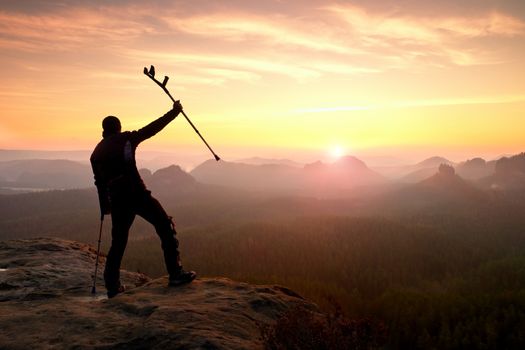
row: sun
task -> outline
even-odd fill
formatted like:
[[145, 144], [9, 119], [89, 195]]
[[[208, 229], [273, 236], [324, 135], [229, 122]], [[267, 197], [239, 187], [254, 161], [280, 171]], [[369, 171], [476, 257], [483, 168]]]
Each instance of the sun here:
[[339, 145], [336, 145], [332, 147], [329, 152], [331, 157], [337, 159], [343, 156], [344, 154], [344, 149], [343, 147]]

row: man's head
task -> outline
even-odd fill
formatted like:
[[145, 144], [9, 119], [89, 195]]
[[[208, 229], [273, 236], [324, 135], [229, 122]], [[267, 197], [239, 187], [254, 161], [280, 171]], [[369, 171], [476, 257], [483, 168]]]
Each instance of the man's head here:
[[121, 125], [120, 121], [117, 117], [113, 116], [107, 116], [107, 117], [103, 119], [102, 123], [103, 131], [103, 137], [106, 137], [111, 135], [116, 134], [121, 132]]

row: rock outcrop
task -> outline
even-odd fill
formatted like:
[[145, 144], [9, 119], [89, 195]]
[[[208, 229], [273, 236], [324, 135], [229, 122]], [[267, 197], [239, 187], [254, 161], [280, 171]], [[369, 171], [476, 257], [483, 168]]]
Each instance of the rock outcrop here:
[[[199, 278], [191, 284], [179, 287], [167, 287], [167, 277], [152, 280], [142, 274], [122, 271], [123, 283], [133, 288], [110, 300], [105, 298], [105, 290], [101, 279], [97, 282], [98, 293], [94, 297], [91, 293], [92, 276], [96, 254], [93, 248], [81, 243], [56, 239], [0, 241], [0, 349], [147, 349], [262, 349], [261, 326], [271, 324], [287, 311], [294, 308], [316, 311], [317, 307], [286, 288], [277, 286], [260, 286], [237, 282], [224, 278]], [[102, 257], [99, 271], [103, 270], [105, 261]]]

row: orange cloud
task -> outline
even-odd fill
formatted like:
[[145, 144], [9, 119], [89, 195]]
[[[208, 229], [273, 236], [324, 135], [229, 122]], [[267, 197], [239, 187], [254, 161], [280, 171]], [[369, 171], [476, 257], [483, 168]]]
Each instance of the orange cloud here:
[[308, 20], [297, 20], [283, 16], [265, 17], [260, 17], [249, 14], [242, 14], [220, 13], [212, 15], [190, 17], [182, 19], [170, 17], [164, 17], [165, 21], [178, 31], [209, 37], [219, 38], [234, 41], [253, 41], [260, 45], [269, 46], [281, 45], [288, 46], [297, 46], [312, 50], [317, 50], [345, 54], [355, 54], [362, 53], [362, 51], [348, 46], [331, 35], [331, 30], [322, 22], [318, 21], [312, 22]]
[[472, 17], [435, 17], [427, 18], [395, 15], [388, 13], [369, 13], [363, 8], [349, 5], [347, 6], [330, 6], [323, 8], [345, 21], [348, 27], [360, 41], [362, 45], [369, 48], [371, 52], [375, 49], [382, 49], [392, 52], [395, 57], [397, 52], [401, 60], [406, 59], [406, 63], [411, 63], [413, 59], [422, 57], [433, 58], [445, 58], [451, 63], [461, 65], [469, 65], [501, 63], [504, 59], [499, 57], [489, 48], [480, 46], [473, 42], [466, 42], [467, 39], [486, 37], [506, 37], [523, 36], [525, 32], [525, 23], [516, 18], [496, 12], [492, 12], [482, 16]]
[[101, 42], [108, 44], [108, 41], [115, 42], [122, 40], [128, 40], [153, 31], [153, 27], [141, 21], [136, 16], [126, 17], [124, 13], [117, 8], [108, 7], [97, 11], [78, 8], [67, 9], [62, 12], [42, 15], [34, 14], [25, 14], [0, 12], [0, 30], [6, 39], [0, 42], [1, 47], [19, 50], [44, 52], [42, 51], [66, 51]]

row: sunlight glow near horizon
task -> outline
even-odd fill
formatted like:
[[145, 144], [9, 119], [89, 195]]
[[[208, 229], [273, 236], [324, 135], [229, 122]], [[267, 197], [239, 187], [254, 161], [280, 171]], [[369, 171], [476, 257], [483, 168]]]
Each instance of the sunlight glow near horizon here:
[[[448, 0], [435, 4], [408, 1], [402, 8], [380, 0], [368, 3], [327, 1], [218, 3], [206, 2], [173, 4], [163, 1], [145, 3], [130, 0], [108, 5], [95, 5], [88, 1], [36, 2], [3, 2], [0, 6], [0, 46], [3, 53], [0, 57], [0, 149], [91, 149], [100, 137], [100, 120], [110, 114], [121, 117], [123, 129], [137, 129], [166, 112], [172, 105], [163, 92], [142, 74], [142, 67], [155, 64], [159, 76], [170, 75], [168, 87], [176, 98], [180, 98], [188, 115], [215, 150], [237, 157], [262, 156], [292, 157], [299, 152], [323, 154], [335, 139], [352, 145], [352, 152], [387, 154], [394, 152], [455, 152], [476, 155], [518, 151], [523, 147], [525, 98], [525, 4], [512, 0], [499, 5]], [[207, 151], [182, 116], [147, 144], [146, 149], [192, 149], [207, 156]]]
[[345, 155], [345, 151], [343, 147], [339, 145], [334, 145], [330, 150], [330, 156], [334, 159], [336, 160], [340, 158]]

